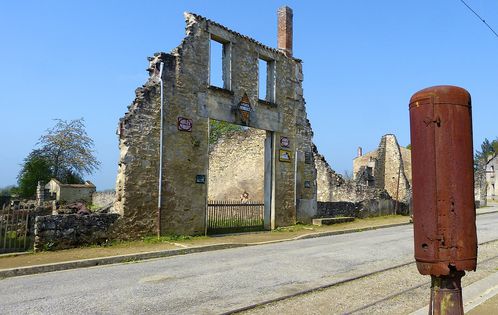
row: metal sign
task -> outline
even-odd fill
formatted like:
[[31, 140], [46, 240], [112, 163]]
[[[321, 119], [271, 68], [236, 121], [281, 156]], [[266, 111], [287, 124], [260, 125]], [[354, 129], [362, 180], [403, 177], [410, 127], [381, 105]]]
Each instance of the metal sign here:
[[279, 150], [279, 161], [284, 162], [291, 162], [291, 151], [287, 150]]
[[178, 117], [177, 126], [178, 130], [181, 131], [192, 132], [192, 128], [193, 124], [192, 119], [190, 119], [182, 117]]
[[250, 112], [252, 111], [252, 107], [250, 103], [250, 101], [246, 93], [244, 93], [244, 95], [239, 103], [237, 107], [238, 113], [242, 122], [246, 125], [248, 125], [250, 118]]
[[196, 175], [196, 183], [199, 184], [205, 184], [206, 179], [206, 175]]
[[280, 143], [281, 147], [286, 148], [288, 148], [290, 145], [290, 139], [289, 141], [288, 137], [281, 137], [280, 139]]

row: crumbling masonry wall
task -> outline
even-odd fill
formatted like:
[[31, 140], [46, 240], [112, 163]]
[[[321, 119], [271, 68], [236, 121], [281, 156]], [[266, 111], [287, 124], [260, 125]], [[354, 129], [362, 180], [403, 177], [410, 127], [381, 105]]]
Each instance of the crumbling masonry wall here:
[[266, 136], [266, 131], [255, 129], [247, 129], [249, 130], [235, 131], [221, 136], [215, 144], [211, 145], [209, 156], [208, 195], [208, 200], [230, 200], [237, 201], [243, 192], [248, 192], [250, 201], [264, 202], [264, 143]]
[[320, 154], [315, 145], [314, 148], [313, 153], [317, 174], [317, 201], [322, 202], [330, 202], [340, 200], [342, 196], [337, 196], [340, 192], [340, 188], [346, 184], [342, 176], [338, 174], [334, 171], [326, 160], [324, 156]]
[[[208, 132], [209, 118], [239, 124], [245, 124], [234, 110], [246, 94], [252, 107], [248, 126], [268, 131], [271, 136], [272, 152], [272, 227], [294, 224], [302, 205], [316, 205], [316, 192], [314, 162], [304, 158], [307, 153], [311, 157], [311, 128], [306, 117], [302, 86], [303, 75], [301, 61], [285, 55], [282, 51], [265, 46], [252, 39], [232, 31], [221, 25], [194, 14], [186, 13], [186, 36], [180, 45], [169, 54], [159, 53], [150, 59], [149, 78], [145, 85], [136, 91], [136, 98], [119, 124], [120, 157], [116, 188], [116, 211], [122, 215], [122, 231], [133, 237], [154, 233], [159, 222], [162, 234], [205, 234], [207, 196], [207, 184], [198, 180], [208, 175]], [[209, 45], [212, 38], [225, 44], [226, 51], [225, 58], [230, 58], [230, 66], [224, 76], [230, 82], [223, 88], [212, 87], [209, 83]], [[275, 72], [275, 93], [273, 102], [258, 100], [258, 58], [271, 61]], [[161, 213], [158, 223], [158, 191], [159, 133], [163, 133], [164, 141]], [[164, 101], [165, 107], [164, 126], [160, 131], [159, 65], [163, 61]], [[279, 156], [282, 136], [290, 140], [287, 149], [291, 154], [290, 162], [280, 161]], [[179, 119], [190, 123], [192, 129], [181, 131], [178, 125]]]
[[374, 180], [374, 187], [386, 190], [392, 198], [396, 199], [405, 203], [409, 203], [411, 196], [411, 151], [399, 145], [395, 136], [391, 134], [387, 134], [382, 137], [377, 150], [368, 153], [353, 160], [353, 173], [355, 181], [361, 178], [365, 178], [364, 174], [364, 170], [368, 167], [372, 169], [372, 173]]

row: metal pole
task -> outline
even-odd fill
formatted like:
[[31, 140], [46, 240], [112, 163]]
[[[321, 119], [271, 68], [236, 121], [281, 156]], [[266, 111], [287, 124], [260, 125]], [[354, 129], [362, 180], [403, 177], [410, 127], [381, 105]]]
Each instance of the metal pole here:
[[465, 275], [465, 271], [452, 270], [449, 275], [443, 276], [431, 276], [431, 293], [429, 309], [429, 315], [464, 315], [462, 295], [461, 278]]
[[164, 113], [163, 105], [164, 101], [163, 90], [163, 83], [162, 76], [164, 64], [162, 61], [160, 64], [159, 78], [160, 82], [160, 129], [159, 134], [160, 132], [159, 156], [159, 163], [158, 186], [158, 199], [157, 222], [157, 237], [160, 238], [161, 234], [161, 214], [162, 210], [161, 208], [162, 194], [163, 162], [163, 121]]

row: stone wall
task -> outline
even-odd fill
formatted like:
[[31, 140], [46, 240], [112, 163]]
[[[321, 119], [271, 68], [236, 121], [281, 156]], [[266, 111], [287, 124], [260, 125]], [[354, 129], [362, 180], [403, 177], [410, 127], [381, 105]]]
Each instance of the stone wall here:
[[342, 176], [336, 173], [330, 166], [323, 155], [320, 154], [316, 146], [314, 146], [313, 151], [314, 160], [317, 173], [317, 201], [322, 202], [330, 202], [336, 200], [341, 200], [337, 195], [339, 187], [345, 183], [345, 181]]
[[404, 165], [400, 147], [394, 135], [385, 135], [381, 141], [385, 141], [385, 156], [383, 160], [384, 162], [384, 173], [379, 175], [384, 177], [384, 188], [394, 199], [408, 202], [411, 197], [410, 188], [410, 184], [405, 173]]
[[[125, 115], [120, 121], [118, 131], [119, 136], [120, 156], [116, 188], [117, 194], [116, 211], [122, 215], [123, 231], [135, 237], [148, 234], [155, 234], [159, 225], [161, 234], [205, 234], [207, 196], [207, 186], [203, 180], [208, 176], [208, 134], [209, 118], [265, 130], [270, 133], [273, 154], [270, 158], [273, 178], [271, 190], [271, 227], [295, 224], [300, 205], [307, 205], [316, 208], [316, 187], [313, 161], [304, 161], [305, 153], [311, 154], [311, 128], [307, 119], [302, 87], [303, 78], [301, 61], [285, 54], [280, 50], [267, 47], [248, 37], [237, 33], [219, 24], [194, 14], [186, 13], [186, 36], [180, 45], [169, 54], [159, 53], [149, 59], [149, 80], [136, 91], [136, 98]], [[210, 87], [209, 60], [211, 39], [223, 43], [224, 87]], [[268, 60], [274, 80], [268, 80], [275, 85], [271, 100], [260, 100], [258, 92], [258, 59]], [[164, 135], [163, 170], [160, 215], [158, 209], [159, 133]], [[160, 78], [164, 83], [164, 103], [166, 107], [163, 130], [160, 130]], [[249, 119], [245, 119], [238, 109], [243, 100], [248, 100]], [[281, 161], [279, 154], [281, 149], [289, 150], [291, 162]], [[281, 140], [284, 136], [288, 141], [288, 146], [282, 147]], [[164, 66], [162, 78], [158, 77], [161, 62]]]
[[217, 143], [211, 146], [209, 156], [208, 196], [209, 200], [239, 200], [243, 192], [249, 193], [249, 200], [263, 202], [264, 200], [264, 143], [266, 136], [266, 131], [251, 128], [240, 132], [232, 132], [219, 138]]
[[114, 203], [116, 198], [116, 192], [112, 190], [113, 191], [110, 191], [96, 192], [92, 194], [92, 204], [97, 207], [103, 207]]
[[396, 210], [396, 201], [389, 199], [370, 199], [357, 202], [318, 202], [318, 210], [317, 217], [327, 218], [332, 217], [338, 217], [343, 216], [359, 218], [373, 217], [377, 216], [390, 215], [395, 213], [404, 215], [408, 215], [408, 206], [402, 203], [398, 204], [398, 208]]
[[55, 215], [37, 216], [34, 225], [35, 242], [34, 246], [35, 250], [54, 250], [72, 248], [84, 245], [97, 244], [101, 244], [107, 242], [111, 237], [113, 225], [120, 216], [117, 214], [95, 214], [85, 215], [69, 214], [67, 215]]
[[[381, 188], [370, 187], [354, 180], [346, 180], [339, 174], [334, 171], [323, 156], [318, 151], [316, 147], [314, 149], [314, 157], [317, 173], [317, 191], [318, 201], [323, 202], [346, 202], [357, 203], [366, 200], [386, 199], [387, 200], [392, 198], [387, 191]], [[368, 163], [369, 158], [365, 159]]]
[[[353, 160], [353, 180], [361, 182], [366, 186], [373, 186], [380, 189], [385, 189], [392, 198], [396, 199], [408, 204], [411, 198], [411, 151], [400, 146], [397, 141], [395, 136], [391, 134], [387, 134], [382, 137], [377, 150], [368, 153]], [[366, 174], [367, 169], [372, 175], [372, 183]]]

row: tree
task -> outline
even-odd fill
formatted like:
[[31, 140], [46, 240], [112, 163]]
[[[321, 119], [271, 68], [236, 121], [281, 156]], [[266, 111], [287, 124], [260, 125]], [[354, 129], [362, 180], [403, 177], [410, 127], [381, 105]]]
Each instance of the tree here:
[[486, 137], [481, 145], [481, 151], [476, 151], [475, 155], [474, 156], [474, 167], [476, 170], [480, 164], [480, 167], [485, 167], [486, 164], [489, 159], [489, 157], [495, 155], [498, 151], [498, 138], [490, 142]]
[[52, 174], [49, 161], [45, 157], [41, 156], [39, 150], [34, 150], [25, 158], [23, 166], [18, 176], [18, 187], [15, 191], [22, 197], [30, 198], [36, 195], [36, 188], [39, 180], [45, 183], [49, 181], [52, 176]]
[[16, 189], [17, 188], [13, 185], [8, 185], [10, 186], [7, 186], [0, 188], [0, 197], [5, 196], [10, 196], [12, 195], [12, 191]]
[[20, 172], [18, 176], [19, 194], [24, 197], [32, 197], [35, 193], [38, 181], [48, 182], [51, 178], [55, 178], [64, 183], [82, 183], [84, 174], [90, 174], [97, 169], [100, 164], [94, 156], [93, 141], [87, 134], [85, 130], [84, 120], [82, 118], [74, 120], [68, 121], [57, 119], [54, 127], [47, 130], [45, 134], [41, 136], [37, 144], [39, 148], [33, 150], [25, 159]]
[[93, 141], [87, 134], [85, 130], [84, 118], [68, 121], [56, 119], [56, 125], [52, 128], [47, 130], [46, 134], [41, 136], [38, 143], [42, 146], [39, 150], [42, 154], [50, 163], [53, 177], [66, 182], [65, 178], [72, 177], [80, 179], [86, 174], [90, 174], [97, 169], [100, 164], [94, 155], [93, 145]]

